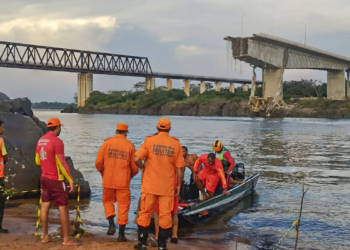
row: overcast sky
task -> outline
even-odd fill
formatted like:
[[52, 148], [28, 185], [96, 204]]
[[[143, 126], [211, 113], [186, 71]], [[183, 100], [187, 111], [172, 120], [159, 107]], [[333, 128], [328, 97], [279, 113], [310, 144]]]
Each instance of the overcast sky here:
[[[241, 72], [240, 62], [235, 63], [227, 53], [227, 42], [222, 39], [226, 36], [241, 36], [241, 17], [245, 14], [243, 25], [243, 35], [248, 36], [261, 32], [289, 39], [298, 42], [303, 41], [304, 26], [301, 22], [307, 23], [307, 44], [339, 54], [350, 56], [350, 29], [349, 22], [350, 0], [213, 0], [113, 0], [68, 0], [12, 0], [0, 0], [0, 40], [7, 41], [97, 51], [148, 57], [153, 71], [175, 73], [242, 78], [251, 79], [252, 71], [250, 67], [244, 64]], [[72, 98], [77, 89], [77, 74], [67, 73], [0, 68], [0, 90], [12, 97], [29, 97], [33, 102], [42, 101], [50, 101], [73, 102]], [[94, 90], [102, 91], [131, 89], [133, 84], [144, 79], [140, 78], [94, 75]], [[297, 80], [303, 78], [326, 81], [326, 72], [302, 70], [285, 70], [284, 80]], [[156, 86], [165, 85], [165, 79], [156, 79]], [[174, 87], [183, 87], [182, 81], [173, 82]], [[261, 70], [257, 76], [261, 80]]]

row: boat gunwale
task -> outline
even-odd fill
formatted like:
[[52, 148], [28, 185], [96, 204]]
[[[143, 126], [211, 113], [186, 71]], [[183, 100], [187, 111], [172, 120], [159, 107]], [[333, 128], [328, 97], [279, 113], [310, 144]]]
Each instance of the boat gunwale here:
[[[190, 206], [182, 211], [181, 215], [185, 215], [187, 212], [196, 210], [197, 209], [198, 209], [200, 205], [202, 208], [203, 204], [204, 206], [208, 203], [216, 200], [219, 198], [224, 197], [222, 196], [227, 196], [228, 199], [230, 197], [232, 193], [230, 192], [234, 191], [242, 186], [248, 184], [246, 183], [242, 183], [237, 186], [232, 188], [229, 190], [228, 190], [230, 193], [230, 195], [221, 194], [205, 201], [201, 203], [195, 204], [195, 206], [193, 208]], [[260, 177], [260, 176], [259, 172], [258, 174], [255, 174], [251, 175], [248, 179], [244, 180], [248, 182], [252, 181], [258, 177]], [[186, 210], [188, 209], [190, 210], [185, 212], [184, 210]]]

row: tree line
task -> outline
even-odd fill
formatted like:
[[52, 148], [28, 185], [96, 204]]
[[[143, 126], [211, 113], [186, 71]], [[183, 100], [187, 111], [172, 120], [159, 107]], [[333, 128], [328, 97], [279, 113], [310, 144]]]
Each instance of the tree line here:
[[[183, 101], [191, 102], [199, 104], [203, 103], [207, 103], [214, 100], [247, 101], [250, 95], [250, 88], [248, 92], [244, 92], [242, 87], [235, 88], [235, 93], [229, 92], [229, 87], [221, 88], [220, 92], [215, 91], [213, 83], [206, 83], [205, 85], [206, 91], [202, 94], [200, 94], [200, 84], [190, 84], [190, 97], [187, 97], [183, 89], [174, 89], [168, 90], [163, 86], [150, 90], [145, 91], [145, 82], [139, 82], [134, 84], [133, 89], [129, 91], [109, 91], [105, 93], [98, 91], [93, 91], [85, 104], [89, 107], [100, 108], [108, 106], [113, 106], [127, 108], [143, 108], [155, 106], [160, 106], [170, 102]], [[295, 99], [305, 97], [317, 97], [321, 98], [327, 96], [327, 87], [326, 83], [322, 83], [315, 80], [303, 80], [299, 81], [287, 81], [283, 83], [283, 90], [284, 100], [288, 102], [291, 98]], [[256, 96], [262, 96], [262, 89], [258, 86], [255, 93]]]

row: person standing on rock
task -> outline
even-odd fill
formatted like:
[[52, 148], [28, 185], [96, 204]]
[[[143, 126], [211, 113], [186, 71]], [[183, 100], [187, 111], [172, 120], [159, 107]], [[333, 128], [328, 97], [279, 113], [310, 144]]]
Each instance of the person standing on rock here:
[[102, 180], [103, 190], [103, 198], [102, 198], [106, 216], [106, 218], [109, 222], [109, 227], [107, 235], [114, 235], [116, 230], [114, 222], [115, 212], [114, 203], [118, 202], [118, 219], [119, 231], [118, 242], [126, 242], [127, 240], [125, 236], [125, 227], [128, 222], [128, 215], [130, 204], [130, 182], [133, 177], [138, 174], [139, 170], [134, 161], [135, 155], [135, 145], [126, 139], [128, 132], [128, 125], [124, 124], [118, 124], [117, 127], [116, 136], [105, 140], [98, 152], [95, 164], [97, 170], [101, 173], [103, 181]]
[[[146, 249], [148, 234], [148, 228], [150, 224], [152, 213], [153, 213], [155, 200], [158, 198], [159, 206], [159, 226], [158, 249], [166, 250], [167, 240], [171, 232], [172, 222], [172, 217], [171, 213], [173, 209], [174, 197], [179, 195], [182, 183], [184, 162], [183, 156], [182, 147], [179, 141], [169, 135], [171, 127], [171, 121], [167, 118], [161, 118], [158, 122], [157, 128], [158, 133], [152, 136], [147, 137], [135, 155], [135, 163], [140, 169], [144, 169], [141, 191], [141, 198], [139, 216], [137, 221], [138, 225], [138, 236], [139, 242], [134, 248], [143, 250]], [[176, 174], [178, 182], [176, 188], [174, 185]], [[146, 159], [145, 165], [141, 162]]]
[[[3, 139], [4, 138], [0, 138], [0, 185], [0, 233], [8, 233], [8, 230], [2, 228], [3, 219], [4, 213], [5, 203], [7, 199], [8, 198], [4, 195], [4, 191], [3, 189], [5, 188], [4, 183], [4, 169], [5, 165], [4, 165], [7, 161], [7, 152], [5, 147], [5, 143]], [[3, 133], [3, 129], [4, 125], [3, 121], [0, 120], [0, 135], [4, 134]]]
[[41, 192], [42, 203], [41, 208], [41, 222], [43, 234], [42, 243], [46, 243], [51, 242], [48, 233], [48, 218], [51, 202], [59, 208], [61, 222], [63, 233], [63, 245], [70, 246], [76, 246], [80, 244], [70, 239], [69, 228], [69, 219], [68, 194], [64, 180], [67, 179], [70, 184], [70, 192], [74, 192], [74, 184], [72, 176], [71, 176], [69, 167], [65, 159], [64, 152], [64, 144], [58, 137], [60, 134], [62, 125], [59, 119], [55, 118], [50, 118], [47, 123], [47, 133], [39, 139], [36, 148], [36, 156], [35, 158], [36, 164], [41, 166], [42, 173], [40, 182], [42, 191]]

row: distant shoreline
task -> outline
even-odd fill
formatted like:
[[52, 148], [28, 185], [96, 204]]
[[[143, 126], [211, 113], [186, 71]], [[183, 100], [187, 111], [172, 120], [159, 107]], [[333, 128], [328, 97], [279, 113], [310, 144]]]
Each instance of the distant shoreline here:
[[188, 116], [205, 116], [209, 117], [213, 116], [222, 117], [260, 117], [281, 118], [285, 117], [296, 118], [314, 118], [337, 119], [350, 119], [350, 101], [335, 101], [324, 99], [317, 100], [302, 101], [292, 104], [287, 104], [275, 108], [270, 112], [270, 116], [266, 116], [266, 111], [261, 111], [258, 113], [253, 113], [247, 101], [237, 102], [221, 101], [205, 104], [197, 104], [186, 102], [171, 102], [164, 105], [146, 108], [122, 108], [110, 107], [94, 108], [90, 107], [78, 108], [68, 107], [60, 112], [63, 113], [94, 114], [112, 114], [135, 115], [149, 115], [160, 116], [165, 115]]

